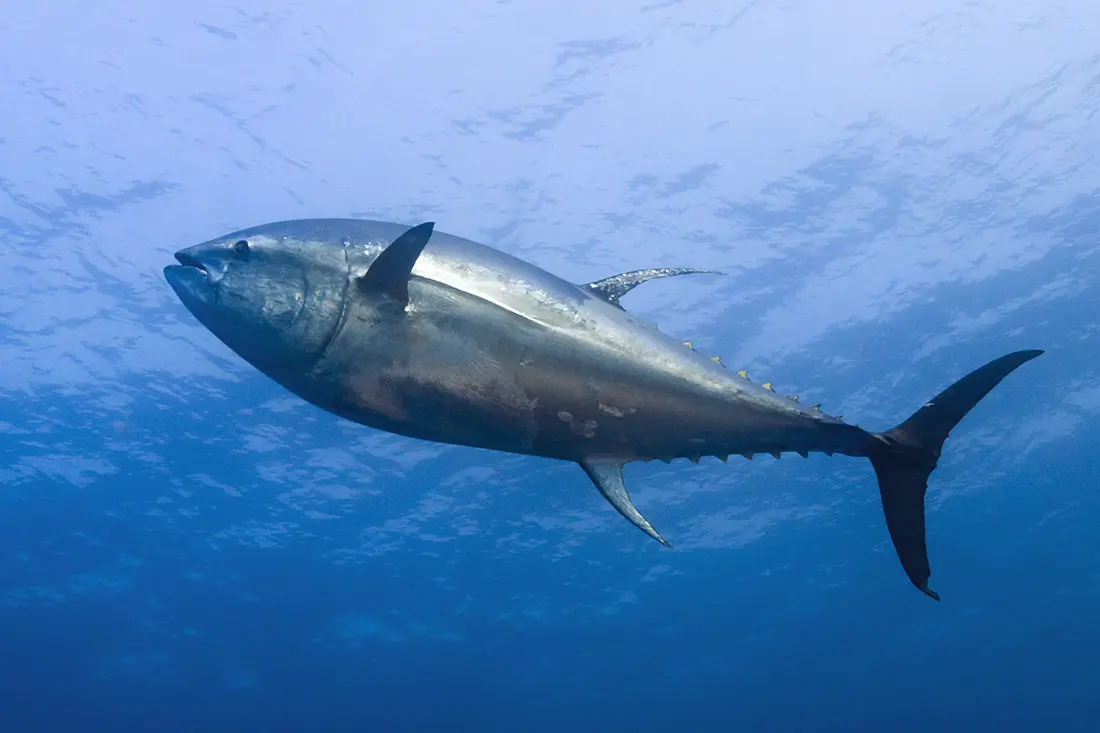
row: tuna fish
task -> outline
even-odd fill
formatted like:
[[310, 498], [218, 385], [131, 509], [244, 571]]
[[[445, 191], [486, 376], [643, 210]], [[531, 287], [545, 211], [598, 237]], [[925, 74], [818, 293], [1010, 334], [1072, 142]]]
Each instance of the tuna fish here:
[[431, 222], [415, 226], [356, 219], [321, 219], [277, 222], [238, 231], [180, 251], [164, 275], [190, 313], [234, 352], [286, 389], [325, 411], [372, 428], [424, 440], [576, 462], [615, 509], [642, 531], [665, 546], [669, 544], [633, 504], [621, 476], [626, 462], [743, 455], [819, 452], [869, 458], [877, 476], [887, 528], [904, 571], [915, 586], [933, 599], [925, 538], [925, 488], [950, 430], [1004, 377], [1042, 351], [1018, 351], [988, 362], [943, 391], [898, 426], [881, 433], [865, 430], [755, 382], [632, 316], [619, 303], [624, 295], [648, 280], [709, 271], [688, 269], [641, 269], [579, 286], [493, 248], [437, 231]]

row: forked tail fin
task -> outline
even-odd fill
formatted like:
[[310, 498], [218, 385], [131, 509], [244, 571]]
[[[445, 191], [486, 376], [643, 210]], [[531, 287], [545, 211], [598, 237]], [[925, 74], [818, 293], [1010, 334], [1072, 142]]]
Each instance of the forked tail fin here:
[[885, 433], [872, 434], [882, 443], [871, 451], [869, 456], [877, 476], [888, 530], [904, 570], [914, 585], [933, 599], [939, 600], [939, 595], [928, 586], [930, 571], [926, 548], [924, 500], [929, 476], [936, 466], [945, 440], [952, 429], [977, 403], [1008, 375], [1020, 366], [1043, 353], [1040, 349], [1014, 352], [996, 359], [970, 373], [940, 393], [901, 424]]

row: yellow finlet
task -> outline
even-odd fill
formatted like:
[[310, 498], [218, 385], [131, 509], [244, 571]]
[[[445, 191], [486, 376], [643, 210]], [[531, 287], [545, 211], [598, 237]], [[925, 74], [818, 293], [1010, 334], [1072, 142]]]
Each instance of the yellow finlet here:
[[693, 345], [691, 341], [686, 341], [682, 342], [683, 346], [687, 347], [688, 349], [693, 348]]
[[770, 391], [774, 391], [772, 385], [772, 383], [768, 382], [764, 382], [761, 386], [766, 389]]
[[743, 369], [737, 372], [738, 377], [739, 376], [746, 379], [749, 379], [747, 372], [747, 370]]
[[800, 400], [799, 399], [798, 395], [792, 395], [788, 397], [793, 401], [797, 402]]
[[713, 356], [715, 357], [711, 357], [711, 361], [716, 363], [720, 365], [722, 364], [721, 360], [719, 356]]

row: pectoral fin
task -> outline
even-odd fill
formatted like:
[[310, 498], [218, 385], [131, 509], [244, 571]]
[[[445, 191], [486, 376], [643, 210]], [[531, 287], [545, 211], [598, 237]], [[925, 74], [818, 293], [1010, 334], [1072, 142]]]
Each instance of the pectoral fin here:
[[715, 271], [687, 268], [661, 268], [639, 270], [623, 273], [589, 283], [584, 286], [606, 301], [621, 308], [619, 299], [637, 286], [652, 279], [689, 274], [722, 274]]
[[371, 295], [384, 295], [405, 306], [408, 302], [408, 284], [414, 265], [428, 242], [434, 230], [434, 222], [426, 222], [409, 229], [391, 242], [378, 256], [363, 275], [358, 278], [356, 284], [361, 293]]
[[616, 460], [606, 459], [591, 459], [580, 464], [602, 494], [612, 505], [615, 509], [637, 527], [651, 537], [667, 547], [672, 547], [640, 513], [633, 504], [623, 482], [622, 473], [622, 463]]

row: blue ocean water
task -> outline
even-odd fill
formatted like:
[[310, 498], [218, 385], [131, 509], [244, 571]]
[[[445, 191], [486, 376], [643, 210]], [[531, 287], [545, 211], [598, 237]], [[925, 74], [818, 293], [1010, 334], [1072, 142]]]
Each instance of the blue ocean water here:
[[[777, 3], [424, 1], [408, 3], [260, 2], [8, 4], [0, 14], [0, 666], [0, 731], [395, 731], [1060, 731], [1100, 732], [1100, 506], [1096, 478], [1100, 469], [1100, 5], [1076, 2]], [[350, 424], [299, 401], [244, 363], [193, 320], [160, 275], [178, 248], [279, 218], [358, 216], [418, 223], [487, 243], [579, 283], [642, 267], [703, 267], [728, 273], [646, 283], [623, 306], [730, 365], [868, 428], [890, 428], [967, 371], [1017, 348], [1047, 350], [992, 392], [950, 436], [928, 492], [929, 549], [938, 604], [909, 585], [890, 544], [869, 462], [821, 455], [627, 465], [626, 481], [638, 506], [675, 547], [663, 549], [620, 518], [575, 466], [398, 438]]]

